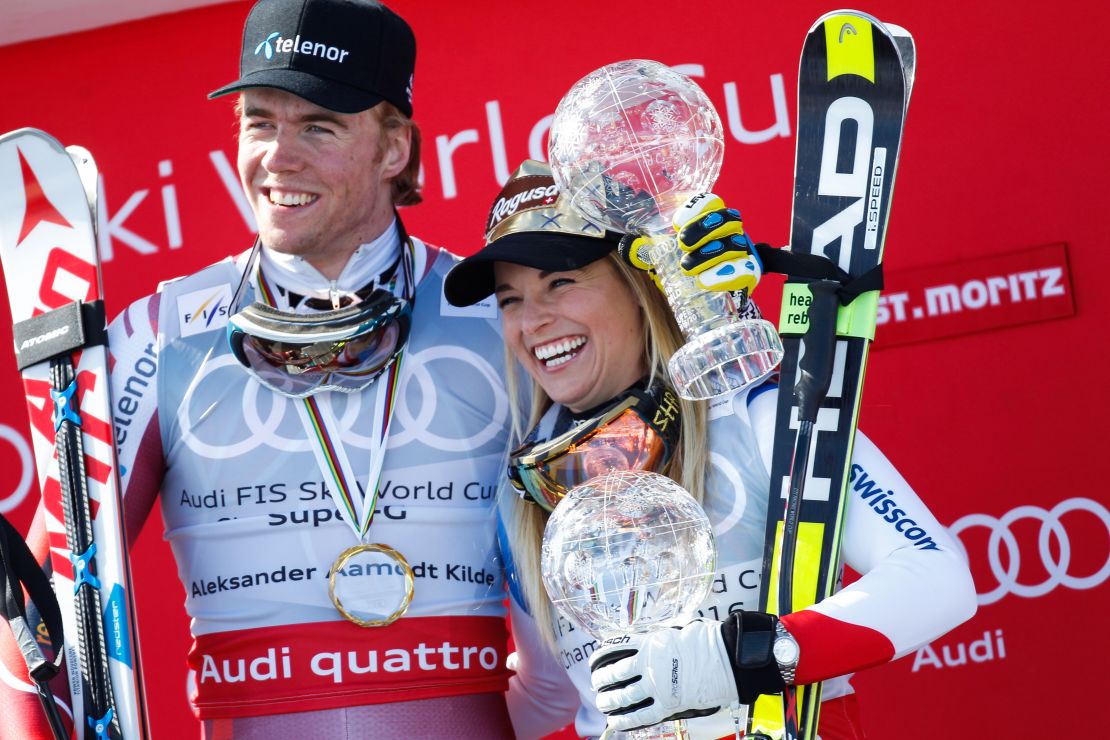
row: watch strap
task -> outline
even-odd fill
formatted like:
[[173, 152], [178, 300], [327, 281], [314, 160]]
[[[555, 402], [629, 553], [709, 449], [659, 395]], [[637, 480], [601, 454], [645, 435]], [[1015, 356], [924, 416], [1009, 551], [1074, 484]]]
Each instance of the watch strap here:
[[741, 610], [731, 614], [721, 622], [722, 637], [733, 673], [740, 702], [749, 705], [760, 695], [780, 693], [786, 687], [778, 665], [773, 655], [773, 648], [777, 618], [767, 613]]
[[797, 641], [779, 620], [775, 621], [775, 642], [782, 640], [787, 640], [793, 643], [795, 647], [795, 660], [789, 663], [781, 663], [776, 660], [783, 682], [787, 685], [793, 684], [799, 655], [798, 650]]

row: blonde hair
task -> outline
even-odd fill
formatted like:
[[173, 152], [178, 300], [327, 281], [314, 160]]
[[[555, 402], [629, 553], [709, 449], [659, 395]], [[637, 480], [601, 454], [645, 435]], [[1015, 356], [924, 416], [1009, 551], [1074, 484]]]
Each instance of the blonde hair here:
[[[557, 650], [553, 608], [543, 586], [540, 552], [544, 530], [549, 514], [537, 505], [521, 500], [510, 486], [502, 486], [501, 513], [510, 545], [513, 564], [522, 597], [544, 642], [553, 652]], [[648, 369], [649, 381], [667, 377], [666, 362], [684, 343], [684, 339], [664, 298], [647, 274], [629, 266], [613, 253], [606, 257], [633, 293], [643, 317], [643, 361]], [[703, 501], [705, 477], [709, 459], [706, 403], [680, 399], [681, 415], [680, 442], [664, 472], [691, 493], [699, 503]], [[533, 379], [531, 410], [526, 424], [522, 424], [517, 406], [513, 405], [513, 434], [520, 441], [525, 431], [534, 427], [553, 402]], [[519, 382], [516, 361], [506, 347], [507, 383], [511, 398], [515, 398]]]

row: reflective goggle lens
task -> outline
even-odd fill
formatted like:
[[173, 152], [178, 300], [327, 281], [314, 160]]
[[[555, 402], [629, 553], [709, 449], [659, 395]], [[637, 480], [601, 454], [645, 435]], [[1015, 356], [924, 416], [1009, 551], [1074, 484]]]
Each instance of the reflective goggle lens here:
[[527, 492], [533, 500], [547, 510], [552, 510], [569, 490], [597, 476], [616, 470], [657, 470], [664, 465], [667, 454], [666, 443], [653, 427], [632, 409], [626, 409], [615, 418], [601, 425], [591, 434], [560, 449], [549, 450], [535, 459], [520, 459], [519, 450], [513, 454], [513, 464], [510, 469], [510, 481], [517, 490]]
[[364, 335], [347, 340], [317, 342], [304, 344], [245, 335], [242, 342], [249, 356], [254, 355], [271, 366], [294, 375], [312, 372], [322, 373], [329, 372], [357, 375], [380, 371], [396, 351], [399, 332], [397, 324], [391, 324]]
[[294, 326], [287, 332], [273, 331], [275, 310], [251, 307], [255, 314], [245, 313], [232, 317], [228, 327], [228, 338], [235, 356], [260, 383], [284, 395], [300, 398], [325, 389], [352, 392], [363, 389], [387, 369], [403, 348], [408, 335], [410, 316], [408, 304], [397, 304], [379, 320], [362, 319], [351, 332], [341, 332], [333, 327], [313, 326], [319, 333], [348, 333], [342, 338], [312, 340], [313, 331]]

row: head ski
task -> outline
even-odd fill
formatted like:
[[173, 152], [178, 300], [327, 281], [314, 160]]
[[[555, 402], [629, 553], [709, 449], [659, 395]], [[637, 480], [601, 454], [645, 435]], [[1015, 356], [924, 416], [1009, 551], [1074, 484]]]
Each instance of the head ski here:
[[[875, 19], [858, 11], [842, 10], [824, 16], [809, 30], [800, 62], [796, 166], [791, 248], [794, 253], [824, 256], [841, 271], [839, 280], [811, 281], [790, 277], [784, 287], [780, 326], [784, 347], [771, 476], [771, 504], [764, 552], [762, 607], [767, 611], [781, 614], [801, 609], [828, 597], [836, 588], [841, 574], [840, 541], [846, 500], [845, 492], [869, 343], [873, 339], [885, 235], [915, 57], [912, 39], [902, 28], [889, 29]], [[749, 734], [791, 739], [816, 737], [821, 689], [819, 683], [760, 698], [749, 715]]]

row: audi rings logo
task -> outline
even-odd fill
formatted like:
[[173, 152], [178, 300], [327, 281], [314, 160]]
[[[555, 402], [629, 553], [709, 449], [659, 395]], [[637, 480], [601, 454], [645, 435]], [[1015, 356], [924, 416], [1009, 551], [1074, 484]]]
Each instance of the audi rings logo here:
[[[497, 437], [507, 425], [509, 416], [508, 399], [495, 368], [476, 352], [460, 346], [440, 345], [409, 353], [403, 365], [389, 443], [391, 450], [415, 442], [446, 452], [473, 452]], [[186, 392], [176, 414], [184, 442], [194, 453], [210, 459], [230, 459], [264, 446], [286, 453], [311, 450], [290, 399], [276, 394], [263, 394], [257, 381], [247, 378], [233, 356], [228, 354], [207, 362]], [[438, 402], [465, 387], [465, 396], [491, 412], [483, 427], [458, 428], [459, 424], [436, 425]], [[368, 418], [363, 410], [363, 394], [341, 394], [338, 400], [346, 405], [337, 410], [338, 430], [344, 442], [356, 448], [372, 449], [373, 439], [356, 431], [356, 419]], [[231, 430], [240, 434], [240, 439], [227, 439], [229, 431], [219, 421], [227, 417], [214, 415], [214, 406], [226, 402], [229, 395], [238, 395], [244, 424]], [[450, 363], [438, 372], [435, 380], [428, 368], [443, 363]], [[242, 388], [241, 394], [226, 394], [227, 387]]]
[[[0, 513], [6, 513], [15, 509], [21, 504], [31, 490], [34, 470], [31, 448], [25, 437], [6, 424], [0, 424], [0, 441], [10, 444], [14, 449], [19, 459], [19, 479], [13, 490], [6, 492], [0, 492]], [[10, 466], [8, 470], [14, 470], [15, 466]]]
[[723, 536], [739, 523], [747, 507], [747, 496], [746, 487], [740, 473], [731, 461], [725, 456], [711, 451], [709, 456], [711, 465], [717, 474], [723, 478], [721, 489], [733, 492], [733, 496], [709, 497], [705, 503], [706, 512], [713, 524], [714, 535], [719, 538]]
[[[1102, 567], [1090, 575], [1078, 575], [1071, 572], [1073, 550], [1069, 532], [1062, 519], [1068, 512], [1087, 512], [1098, 520], [1110, 535], [1110, 511], [1100, 503], [1087, 498], [1070, 498], [1048, 510], [1032, 505], [1019, 506], [998, 519], [981, 513], [963, 516], [948, 529], [966, 556], [967, 550], [959, 534], [978, 526], [988, 530], [987, 559], [992, 574], [998, 585], [988, 592], [979, 594], [978, 601], [981, 605], [992, 604], [1008, 594], [1031, 598], [1042, 596], [1059, 586], [1080, 590], [1093, 588], [1105, 582], [1110, 575], [1110, 547], [1106, 553]], [[1028, 519], [1040, 523], [1034, 552], [1027, 546], [1023, 548], [1013, 530], [1013, 524]], [[1038, 557], [1048, 575], [1040, 581], [1031, 584], [1021, 579], [1023, 560]], [[1057, 554], [1053, 554], [1052, 541], [1056, 542]], [[1007, 561], [1003, 565], [1003, 552]]]

